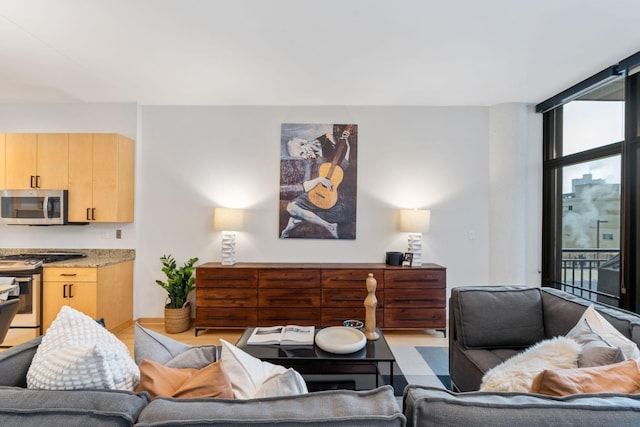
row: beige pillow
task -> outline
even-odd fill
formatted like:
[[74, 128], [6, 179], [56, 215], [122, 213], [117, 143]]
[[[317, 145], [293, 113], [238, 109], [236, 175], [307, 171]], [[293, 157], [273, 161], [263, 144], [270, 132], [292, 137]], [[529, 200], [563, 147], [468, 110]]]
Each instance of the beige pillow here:
[[586, 319], [581, 319], [572, 330], [567, 333], [567, 337], [571, 338], [583, 346], [578, 358], [578, 367], [590, 367], [606, 365], [620, 362], [627, 360], [621, 349], [612, 345], [608, 342], [597, 332], [592, 329]]
[[592, 303], [585, 311], [580, 321], [584, 320], [588, 323], [592, 330], [596, 331], [601, 337], [614, 347], [619, 347], [627, 359], [632, 359], [640, 361], [640, 351], [635, 343], [625, 336], [606, 320], [602, 315], [597, 312]]
[[233, 398], [233, 393], [230, 382], [219, 361], [200, 369], [192, 368], [171, 368], [154, 361], [143, 359], [140, 364], [141, 379], [136, 391], [147, 391], [152, 397], [201, 398], [207, 397], [214, 398]]
[[[274, 381], [275, 377], [284, 374], [288, 371], [285, 367], [262, 361], [252, 356], [226, 341], [221, 339], [222, 346], [221, 359], [223, 367], [229, 378], [236, 399], [252, 399], [258, 395], [265, 396], [270, 393], [279, 393], [300, 394], [307, 393], [306, 383], [298, 372], [290, 369], [292, 375], [296, 377], [296, 385], [292, 387], [291, 386], [281, 387], [273, 383], [264, 386], [269, 389], [262, 392], [259, 391], [269, 380]], [[270, 394], [272, 396], [281, 394]]]
[[548, 370], [543, 371], [534, 378], [530, 391], [534, 393], [557, 396], [585, 393], [602, 393], [606, 392], [619, 393], [640, 393], [640, 370], [635, 360], [626, 360], [626, 361], [610, 365], [587, 368]]

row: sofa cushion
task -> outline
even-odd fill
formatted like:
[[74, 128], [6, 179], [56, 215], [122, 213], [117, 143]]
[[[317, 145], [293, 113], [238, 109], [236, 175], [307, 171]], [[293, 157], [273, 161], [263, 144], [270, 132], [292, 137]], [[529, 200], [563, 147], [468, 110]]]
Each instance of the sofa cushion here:
[[181, 400], [169, 398], [158, 398], [151, 402], [142, 412], [138, 420], [138, 426], [222, 426], [237, 425], [293, 427], [303, 425], [307, 427], [334, 426], [374, 427], [381, 426], [404, 426], [405, 418], [401, 412], [391, 386], [384, 386], [371, 390], [363, 391], [341, 390], [316, 392], [302, 395], [242, 400], [212, 399], [195, 399]]
[[456, 327], [458, 338], [466, 348], [523, 348], [534, 344], [544, 339], [545, 335], [542, 313], [542, 302], [539, 288], [531, 288], [503, 286], [499, 287], [475, 287], [453, 288], [451, 304], [454, 304]]
[[404, 392], [404, 412], [407, 417], [407, 427], [429, 426], [458, 427], [482, 425], [496, 427], [529, 426], [571, 426], [580, 427], [588, 425], [617, 426], [636, 426], [640, 417], [640, 395], [611, 394], [599, 395], [578, 395], [555, 397], [525, 393], [494, 393], [478, 392], [456, 393], [438, 388], [414, 385], [408, 385]]
[[606, 365], [624, 361], [626, 358], [619, 347], [615, 347], [605, 340], [602, 336], [592, 329], [586, 319], [581, 319], [571, 331], [566, 336], [571, 338], [583, 346], [578, 358], [578, 367], [590, 367]]
[[206, 397], [233, 398], [233, 393], [230, 382], [223, 370], [220, 361], [212, 363], [200, 369], [190, 368], [170, 368], [156, 362], [144, 359], [140, 364], [141, 379], [136, 391], [147, 391], [154, 398], [158, 396], [183, 398]]
[[150, 400], [148, 393], [136, 393], [124, 391], [108, 391], [86, 390], [67, 391], [33, 390], [18, 388], [0, 387], [0, 424], [10, 426], [63, 426], [67, 427], [104, 426], [130, 426], [134, 424], [140, 413]]
[[640, 371], [637, 364], [634, 360], [628, 360], [616, 364], [586, 368], [582, 368], [559, 370], [546, 370], [537, 375], [534, 379], [530, 391], [534, 393], [556, 396], [584, 393], [602, 393], [606, 392], [617, 393], [640, 393]]
[[589, 324], [590, 328], [598, 332], [600, 336], [612, 345], [620, 348], [624, 354], [626, 358], [640, 361], [640, 351], [635, 343], [625, 336], [602, 316], [595, 309], [593, 305], [590, 305], [585, 311], [581, 319], [585, 321]]
[[168, 367], [177, 368], [193, 368], [200, 369], [218, 360], [218, 347], [214, 345], [196, 346], [191, 346], [178, 341], [143, 327], [136, 322], [134, 333], [134, 359], [138, 365], [143, 359], [150, 360], [160, 363]]
[[516, 391], [525, 392], [529, 391], [534, 377], [545, 369], [560, 368], [577, 368], [577, 361], [582, 347], [576, 342], [568, 337], [556, 337], [556, 338], [542, 341], [491, 369], [484, 375], [480, 389], [482, 391]]
[[283, 392], [290, 392], [297, 394], [307, 393], [307, 389], [306, 384], [298, 372], [292, 370], [296, 380], [287, 387], [281, 387], [275, 388], [270, 384], [266, 383], [272, 378], [287, 373], [287, 368], [267, 362], [262, 361], [252, 356], [221, 338], [222, 347], [221, 356], [222, 365], [231, 383], [234, 393], [235, 399], [251, 399], [259, 395], [265, 395], [259, 391], [264, 386], [272, 390], [280, 390]]
[[2, 351], [0, 351], [0, 386], [13, 386], [27, 388], [27, 383], [26, 377], [33, 358], [42, 339], [42, 335], [33, 339]]
[[88, 389], [107, 389], [132, 390], [139, 380], [139, 370], [132, 358], [126, 345], [88, 316], [68, 306], [63, 306], [44, 336], [34, 356], [27, 375], [27, 384], [28, 388], [55, 390]]

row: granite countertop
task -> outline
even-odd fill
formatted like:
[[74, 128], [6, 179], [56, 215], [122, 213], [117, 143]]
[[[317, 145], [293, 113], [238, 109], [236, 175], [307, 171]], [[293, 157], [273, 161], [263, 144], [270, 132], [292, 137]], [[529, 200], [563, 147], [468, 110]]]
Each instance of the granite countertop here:
[[5, 255], [10, 255], [22, 253], [55, 252], [78, 252], [86, 254], [86, 257], [67, 260], [59, 262], [44, 264], [44, 267], [99, 267], [135, 259], [135, 249], [40, 249], [24, 249], [0, 249], [0, 256]]

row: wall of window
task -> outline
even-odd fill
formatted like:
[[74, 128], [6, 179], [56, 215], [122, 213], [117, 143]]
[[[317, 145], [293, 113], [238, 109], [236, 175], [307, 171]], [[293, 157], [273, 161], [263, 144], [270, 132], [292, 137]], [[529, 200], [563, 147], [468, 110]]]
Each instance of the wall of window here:
[[636, 266], [640, 260], [638, 248], [640, 242], [637, 225], [639, 201], [638, 171], [640, 163], [638, 105], [640, 98], [638, 88], [638, 76], [630, 65], [638, 59], [636, 55], [621, 62], [626, 68], [617, 64], [538, 106], [538, 111], [543, 112], [543, 224], [542, 285], [558, 288], [592, 300], [636, 311], [640, 308], [640, 283]]

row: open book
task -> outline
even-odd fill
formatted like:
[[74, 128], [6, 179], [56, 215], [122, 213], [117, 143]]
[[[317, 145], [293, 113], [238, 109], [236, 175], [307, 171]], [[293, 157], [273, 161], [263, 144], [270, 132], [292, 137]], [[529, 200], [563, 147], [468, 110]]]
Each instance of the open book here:
[[247, 345], [265, 345], [269, 344], [292, 345], [312, 345], [314, 342], [315, 330], [315, 326], [306, 326], [288, 325], [286, 326], [262, 327], [256, 327], [247, 341]]

